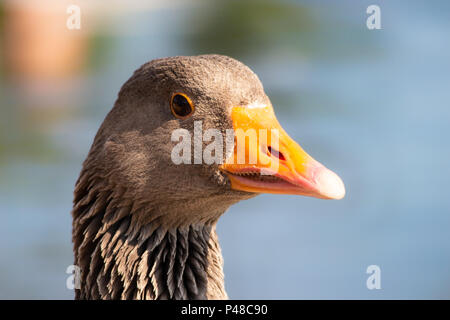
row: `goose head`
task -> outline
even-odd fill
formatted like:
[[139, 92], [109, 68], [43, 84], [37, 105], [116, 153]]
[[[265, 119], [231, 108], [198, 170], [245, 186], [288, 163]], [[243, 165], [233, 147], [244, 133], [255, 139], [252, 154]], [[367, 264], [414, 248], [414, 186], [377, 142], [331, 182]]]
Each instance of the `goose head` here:
[[[341, 199], [345, 193], [344, 185], [339, 177], [308, 155], [283, 129], [276, 119], [272, 105], [257, 76], [245, 65], [231, 58], [218, 55], [203, 55], [190, 57], [173, 57], [154, 60], [140, 67], [122, 87], [113, 108], [106, 117], [96, 136], [76, 185], [73, 215], [75, 260], [91, 273], [94, 253], [97, 249], [101, 261], [115, 254], [107, 252], [107, 241], [120, 236], [124, 237], [123, 243], [142, 243], [150, 238], [156, 230], [163, 230], [158, 239], [169, 233], [177, 234], [178, 230], [187, 230], [193, 226], [214, 227], [218, 219], [230, 205], [261, 193], [293, 194], [329, 199]], [[116, 235], [124, 219], [127, 223], [121, 234]], [[154, 286], [152, 298], [159, 298]], [[175, 293], [169, 291], [167, 297], [173, 298]], [[85, 275], [82, 281], [89, 282], [89, 276]]]

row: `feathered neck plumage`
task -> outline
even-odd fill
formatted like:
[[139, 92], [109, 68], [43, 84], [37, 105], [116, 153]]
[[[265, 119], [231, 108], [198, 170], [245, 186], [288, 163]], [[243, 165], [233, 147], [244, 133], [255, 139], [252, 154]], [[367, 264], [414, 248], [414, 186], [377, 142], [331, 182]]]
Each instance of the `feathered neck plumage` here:
[[[180, 226], [171, 228], [161, 225], [157, 209], [150, 204], [138, 206], [120, 188], [110, 189], [106, 186], [107, 178], [101, 178], [89, 174], [89, 170], [83, 170], [76, 184], [73, 212], [73, 238], [75, 257], [75, 263], [81, 270], [80, 289], [76, 289], [76, 299], [226, 299], [222, 266], [223, 262], [214, 224], [199, 224]], [[140, 217], [147, 211], [146, 216], [155, 217], [144, 222]]]

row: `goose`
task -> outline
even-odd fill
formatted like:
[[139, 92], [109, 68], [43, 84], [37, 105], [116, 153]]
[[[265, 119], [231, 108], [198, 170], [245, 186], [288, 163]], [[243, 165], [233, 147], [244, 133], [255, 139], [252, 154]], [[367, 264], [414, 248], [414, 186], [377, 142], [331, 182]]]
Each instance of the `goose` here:
[[[270, 101], [258, 77], [244, 64], [227, 56], [211, 54], [209, 55], [168, 57], [150, 61], [137, 69], [121, 88], [115, 103], [98, 130], [75, 185], [72, 215], [72, 236], [75, 264], [80, 270], [74, 299], [228, 299], [224, 284], [223, 260], [216, 230], [216, 225], [221, 215], [233, 204], [261, 193], [292, 194], [328, 199], [342, 199], [346, 191], [341, 179], [310, 156], [283, 130], [276, 118]], [[180, 141], [173, 138], [173, 132], [184, 132], [203, 148], [209, 145], [207, 139], [195, 138], [196, 126], [200, 121], [203, 131], [214, 129], [225, 137], [231, 131], [235, 140], [224, 154], [221, 163], [201, 161], [175, 163], [173, 156], [174, 149]], [[254, 129], [258, 136], [257, 143], [236, 143], [236, 138], [250, 139], [245, 134], [247, 129]], [[271, 144], [262, 138], [262, 128], [277, 137], [278, 143]], [[236, 161], [239, 152], [244, 152], [245, 161]], [[277, 162], [277, 171], [271, 170]], [[250, 163], [250, 156], [257, 160]]]

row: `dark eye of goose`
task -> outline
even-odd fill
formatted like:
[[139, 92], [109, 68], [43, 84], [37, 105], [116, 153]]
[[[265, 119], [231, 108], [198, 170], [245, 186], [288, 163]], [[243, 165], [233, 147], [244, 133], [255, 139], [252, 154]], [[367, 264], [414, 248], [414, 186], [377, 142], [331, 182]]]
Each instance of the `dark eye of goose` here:
[[172, 96], [170, 106], [171, 104], [171, 110], [174, 116], [178, 118], [182, 118], [183, 119], [188, 117], [193, 114], [194, 110], [194, 108], [189, 98], [189, 97], [182, 93], [176, 93]]

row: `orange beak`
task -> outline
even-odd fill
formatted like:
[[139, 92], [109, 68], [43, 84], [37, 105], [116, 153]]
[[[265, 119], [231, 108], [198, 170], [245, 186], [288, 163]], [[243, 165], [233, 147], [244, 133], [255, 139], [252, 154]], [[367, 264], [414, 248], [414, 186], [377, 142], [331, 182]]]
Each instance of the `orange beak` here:
[[309, 196], [326, 199], [342, 199], [345, 194], [345, 188], [341, 179], [333, 172], [326, 168], [306, 153], [282, 128], [276, 119], [272, 106], [256, 106], [234, 107], [231, 115], [235, 136], [234, 151], [219, 168], [228, 175], [231, 182], [231, 187], [236, 190], [259, 193], [291, 194]]

